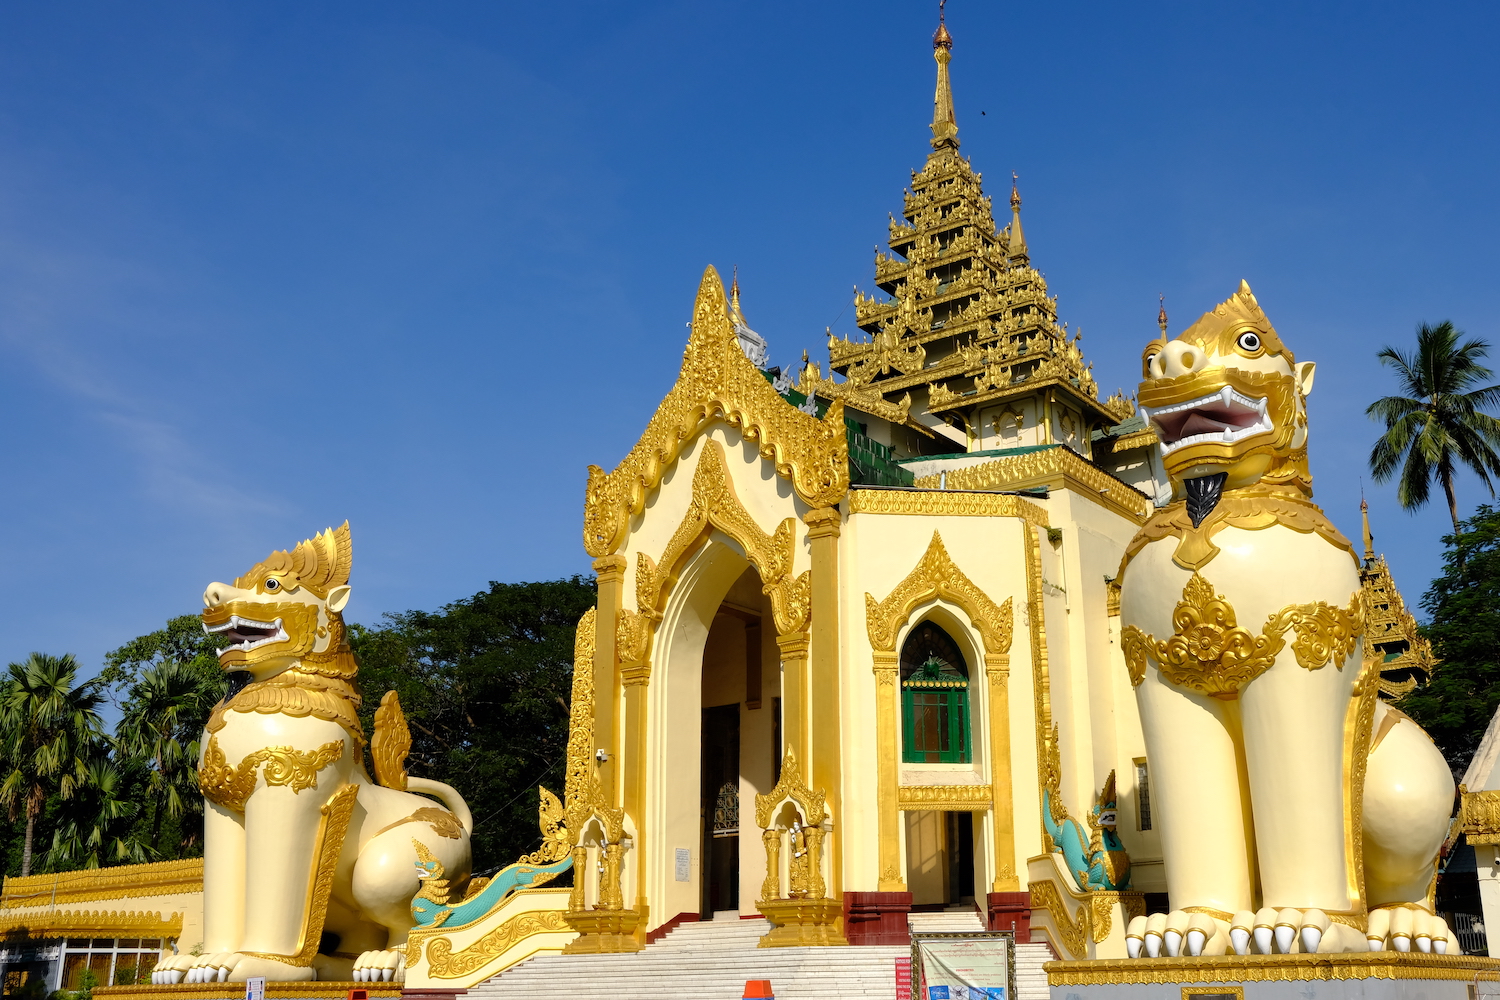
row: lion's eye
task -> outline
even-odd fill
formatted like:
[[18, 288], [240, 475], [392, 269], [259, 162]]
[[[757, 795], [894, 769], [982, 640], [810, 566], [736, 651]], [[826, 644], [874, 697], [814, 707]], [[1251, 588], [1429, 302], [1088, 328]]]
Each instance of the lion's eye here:
[[279, 589], [280, 585], [279, 581], [274, 578], [269, 578], [264, 581], [264, 586], [267, 591], [275, 591]]
[[1251, 331], [1247, 331], [1239, 335], [1237, 342], [1237, 346], [1242, 350], [1251, 353], [1260, 350], [1262, 343], [1260, 337], [1255, 333]]

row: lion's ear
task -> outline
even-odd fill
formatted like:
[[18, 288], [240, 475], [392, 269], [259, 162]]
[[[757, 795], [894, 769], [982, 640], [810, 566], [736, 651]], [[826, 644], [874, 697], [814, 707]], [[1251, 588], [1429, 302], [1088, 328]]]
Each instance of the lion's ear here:
[[332, 588], [329, 592], [326, 603], [329, 613], [340, 613], [347, 604], [352, 590], [347, 584]]
[[1315, 367], [1315, 362], [1303, 362], [1296, 365], [1296, 375], [1299, 388], [1303, 396], [1307, 396], [1311, 393], [1314, 381]]

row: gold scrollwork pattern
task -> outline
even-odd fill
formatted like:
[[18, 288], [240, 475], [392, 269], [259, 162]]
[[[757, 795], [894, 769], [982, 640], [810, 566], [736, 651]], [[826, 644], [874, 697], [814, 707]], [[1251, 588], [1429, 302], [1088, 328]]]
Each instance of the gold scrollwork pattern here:
[[993, 792], [991, 784], [977, 785], [952, 785], [900, 786], [898, 790], [898, 807], [903, 810], [912, 811], [930, 810], [939, 811], [987, 811], [992, 808]]
[[331, 741], [312, 751], [299, 751], [287, 746], [268, 747], [247, 755], [236, 767], [229, 764], [215, 736], [210, 736], [203, 763], [198, 772], [199, 783], [204, 796], [214, 803], [240, 813], [256, 788], [259, 767], [266, 765], [263, 774], [267, 786], [289, 786], [294, 793], [313, 788], [317, 784], [317, 773], [343, 756], [345, 744], [342, 740]]
[[408, 776], [405, 769], [405, 763], [413, 741], [395, 690], [390, 690], [383, 696], [374, 716], [374, 731], [369, 745], [377, 781], [383, 786], [401, 790], [406, 789]]
[[1143, 682], [1148, 660], [1156, 663], [1164, 679], [1177, 686], [1225, 700], [1237, 698], [1241, 689], [1272, 666], [1285, 644], [1284, 633], [1294, 632], [1293, 650], [1300, 666], [1313, 671], [1333, 661], [1341, 671], [1362, 631], [1361, 597], [1356, 592], [1346, 610], [1320, 602], [1290, 605], [1271, 615], [1258, 635], [1240, 626], [1232, 605], [1195, 570], [1171, 616], [1175, 634], [1161, 642], [1132, 624], [1121, 630], [1121, 646], [1133, 686]]
[[914, 608], [935, 598], [947, 599], [963, 609], [980, 635], [987, 654], [1007, 654], [1010, 649], [1013, 631], [1012, 601], [1008, 597], [1002, 605], [997, 605], [959, 569], [947, 552], [939, 532], [935, 531], [926, 551], [910, 574], [882, 601], [877, 601], [872, 594], [866, 594], [867, 630], [872, 647], [881, 651], [894, 651], [899, 632]]
[[1080, 905], [1073, 915], [1069, 915], [1066, 903], [1056, 884], [1051, 880], [1031, 882], [1029, 887], [1031, 908], [1046, 910], [1057, 929], [1060, 938], [1059, 942], [1074, 960], [1086, 957], [1089, 920], [1089, 908]]
[[711, 529], [718, 529], [739, 544], [761, 578], [764, 592], [770, 597], [774, 621], [779, 634], [785, 635], [805, 630], [809, 619], [811, 602], [811, 571], [792, 576], [796, 545], [796, 519], [785, 518], [770, 535], [765, 533], [736, 496], [720, 442], [705, 439], [692, 482], [692, 498], [687, 513], [665, 548], [659, 563], [644, 553], [639, 554], [636, 576], [636, 601], [639, 612], [658, 622], [681, 567], [706, 539]]
[[616, 551], [625, 540], [630, 517], [642, 511], [648, 493], [658, 487], [665, 472], [683, 448], [709, 422], [718, 418], [740, 429], [747, 441], [758, 442], [759, 454], [774, 463], [777, 474], [789, 480], [799, 498], [813, 507], [829, 507], [842, 500], [850, 484], [842, 400], [834, 400], [821, 421], [786, 402], [742, 352], [731, 321], [726, 294], [718, 273], [710, 266], [705, 272], [695, 300], [691, 332], [677, 382], [659, 406], [638, 443], [614, 471], [606, 473], [597, 466], [590, 466], [585, 503], [584, 546], [596, 558]]
[[570, 929], [560, 911], [544, 910], [520, 914], [506, 921], [468, 947], [455, 952], [450, 937], [437, 937], [430, 940], [426, 948], [429, 975], [436, 979], [456, 979], [466, 976], [499, 957], [518, 942], [533, 935]]

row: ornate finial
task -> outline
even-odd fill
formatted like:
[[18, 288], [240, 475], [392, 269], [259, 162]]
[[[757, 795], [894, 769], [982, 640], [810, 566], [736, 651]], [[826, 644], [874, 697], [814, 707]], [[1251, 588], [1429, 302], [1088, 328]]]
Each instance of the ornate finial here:
[[933, 134], [931, 145], [936, 150], [947, 148], [954, 149], [958, 148], [957, 128], [948, 70], [953, 41], [944, 24], [943, 6], [947, 0], [940, 0], [940, 25], [933, 39], [934, 57], [938, 65], [938, 72], [934, 103], [934, 113], [931, 127]]
[[732, 282], [730, 296], [730, 302], [732, 315], [740, 316], [740, 291], [737, 278], [737, 263], [733, 268]]
[[805, 367], [809, 362], [809, 353], [807, 349], [804, 349], [802, 356], [802, 362]]
[[1373, 544], [1373, 538], [1369, 522], [1367, 501], [1362, 497], [1361, 506], [1363, 525], [1364, 546], [1365, 550], [1364, 557], [1367, 562], [1374, 559]]
[[1166, 336], [1168, 325], [1168, 318], [1164, 306], [1164, 293], [1159, 296], [1160, 307], [1157, 322], [1163, 336]]
[[1013, 185], [1010, 202], [1013, 211], [1018, 211], [1021, 206], [1022, 202], [1018, 192], [1018, 174], [1013, 171]]
[[1020, 211], [1022, 200], [1018, 191], [1018, 174], [1013, 171], [1013, 184], [1010, 202], [1012, 208], [1013, 216], [1009, 231], [1009, 257], [1013, 259], [1027, 259], [1028, 255], [1021, 223]]

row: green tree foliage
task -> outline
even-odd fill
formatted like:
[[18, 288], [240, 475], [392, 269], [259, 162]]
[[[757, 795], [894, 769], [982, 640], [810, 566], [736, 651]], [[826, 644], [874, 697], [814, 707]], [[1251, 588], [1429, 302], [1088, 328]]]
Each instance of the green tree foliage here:
[[1479, 362], [1488, 355], [1489, 344], [1475, 337], [1459, 342], [1463, 334], [1446, 321], [1436, 326], [1419, 325], [1416, 352], [1408, 354], [1387, 345], [1377, 356], [1384, 365], [1395, 369], [1402, 395], [1383, 397], [1368, 407], [1367, 414], [1384, 422], [1386, 429], [1369, 456], [1374, 481], [1384, 483], [1399, 473], [1398, 500], [1405, 509], [1417, 509], [1427, 502], [1434, 477], [1442, 484], [1456, 534], [1460, 529], [1453, 479], [1460, 464], [1472, 470], [1495, 495], [1491, 476], [1500, 474], [1500, 420], [1479, 411], [1500, 401], [1500, 385], [1482, 386], [1494, 373]]
[[[45, 866], [52, 871], [102, 867], [113, 864], [136, 863], [148, 861], [148, 854], [138, 835], [137, 827], [142, 811], [139, 790], [145, 785], [142, 762], [137, 758], [118, 752], [118, 743], [101, 741], [97, 750], [84, 764], [79, 785], [68, 808], [60, 813]], [[101, 751], [107, 749], [117, 751], [112, 755]]]
[[473, 811], [476, 827], [473, 844], [476, 871], [507, 864], [539, 845], [537, 785], [545, 784], [560, 795], [567, 738], [575, 628], [580, 617], [596, 601], [594, 580], [576, 576], [562, 580], [515, 584], [491, 583], [489, 589], [431, 612], [413, 611], [385, 616], [381, 629], [351, 628], [351, 639], [359, 664], [365, 726], [371, 730], [373, 712], [386, 690], [397, 690], [413, 736], [409, 773], [447, 782], [460, 790]]
[[1445, 537], [1446, 549], [1443, 574], [1433, 581], [1421, 602], [1431, 621], [1424, 629], [1441, 664], [1429, 684], [1408, 694], [1400, 706], [1428, 731], [1456, 773], [1461, 773], [1473, 755], [1500, 700], [1500, 592], [1500, 509], [1483, 504], [1455, 535]]
[[97, 754], [103, 731], [98, 709], [104, 698], [96, 681], [75, 685], [78, 665], [71, 655], [55, 656], [35, 652], [23, 663], [12, 663], [0, 694], [0, 750], [3, 754], [5, 774], [0, 783], [0, 804], [7, 806], [12, 820], [23, 814], [26, 822], [20, 875], [30, 874], [36, 823], [51, 794], [68, 801], [88, 779], [88, 764]]
[[217, 656], [223, 639], [205, 634], [197, 614], [171, 618], [165, 628], [135, 639], [106, 655], [106, 667], [98, 679], [114, 691], [122, 714], [116, 735], [118, 750], [115, 758], [123, 781], [139, 783], [136, 795], [143, 807], [136, 835], [153, 860], [168, 860], [200, 853], [202, 804], [196, 777], [201, 735], [214, 705], [223, 697], [227, 684]]

